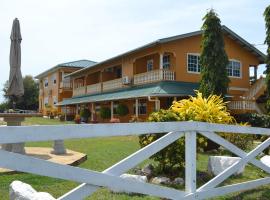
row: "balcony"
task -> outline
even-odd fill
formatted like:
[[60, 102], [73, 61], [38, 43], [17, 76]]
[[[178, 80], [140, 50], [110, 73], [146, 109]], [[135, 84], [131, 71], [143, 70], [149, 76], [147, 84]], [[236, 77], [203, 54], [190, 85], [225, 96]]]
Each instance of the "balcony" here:
[[60, 88], [63, 89], [69, 90], [72, 89], [72, 83], [71, 82], [67, 82], [63, 81], [61, 82], [60, 83]]
[[107, 91], [117, 89], [123, 88], [124, 86], [122, 82], [122, 78], [118, 78], [120, 79], [116, 79], [109, 81], [103, 82], [103, 91]]
[[73, 89], [73, 96], [76, 96], [85, 95], [86, 89], [86, 87], [84, 86], [76, 88]]
[[159, 70], [155, 70], [139, 74], [134, 75], [134, 84], [137, 85], [151, 83], [164, 80], [170, 81], [174, 81], [175, 80], [175, 76], [173, 71], [161, 69], [157, 69]]
[[230, 110], [243, 112], [251, 111], [259, 113], [263, 113], [262, 112], [260, 108], [256, 102], [256, 101], [245, 100], [242, 100], [238, 101], [232, 101], [228, 103], [228, 107]]
[[97, 84], [88, 85], [86, 89], [86, 93], [88, 94], [92, 94], [101, 92], [101, 83], [95, 83]]

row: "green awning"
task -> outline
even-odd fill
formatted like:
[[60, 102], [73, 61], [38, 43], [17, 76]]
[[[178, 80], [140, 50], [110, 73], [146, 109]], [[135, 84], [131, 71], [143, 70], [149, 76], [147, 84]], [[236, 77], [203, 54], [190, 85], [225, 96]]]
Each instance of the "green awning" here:
[[57, 106], [71, 105], [76, 104], [80, 104], [94, 102], [110, 101], [114, 100], [129, 99], [144, 97], [149, 97], [147, 96], [155, 97], [178, 96], [183, 96], [194, 95], [194, 90], [198, 89], [199, 85], [198, 83], [181, 82], [169, 81], [165, 81], [157, 83], [140, 86], [135, 86], [115, 91], [97, 94], [74, 97], [68, 99], [64, 99], [63, 101], [58, 103]]

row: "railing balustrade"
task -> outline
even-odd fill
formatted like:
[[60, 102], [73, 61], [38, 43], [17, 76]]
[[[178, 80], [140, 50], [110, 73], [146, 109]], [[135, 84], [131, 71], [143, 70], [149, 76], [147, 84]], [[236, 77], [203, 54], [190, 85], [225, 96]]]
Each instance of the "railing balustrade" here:
[[134, 84], [143, 84], [155, 82], [163, 80], [173, 81], [175, 80], [175, 76], [173, 71], [162, 69], [157, 69], [159, 70], [155, 70], [139, 74], [134, 75]]
[[244, 100], [240, 100], [238, 101], [232, 101], [228, 103], [228, 108], [232, 110], [255, 110], [256, 102], [254, 101]]
[[63, 81], [61, 82], [60, 83], [60, 88], [65, 89], [72, 89], [72, 83], [70, 82]]
[[73, 89], [73, 96], [76, 96], [85, 95], [86, 91], [86, 87], [84, 86], [76, 88]]
[[92, 94], [101, 92], [101, 83], [97, 83], [95, 84], [87, 85], [87, 89], [86, 93], [88, 94]]
[[254, 98], [259, 91], [264, 87], [266, 87], [265, 80], [264, 78], [261, 78], [257, 80], [251, 87], [244, 95], [246, 98], [246, 99], [250, 99]]
[[[155, 196], [162, 198], [177, 200], [182, 199], [203, 199], [254, 188], [262, 185], [266, 185], [270, 183], [270, 177], [267, 177], [235, 184], [223, 186], [218, 186], [245, 165], [250, 163], [270, 174], [270, 168], [257, 159], [257, 156], [266, 148], [270, 145], [270, 138], [260, 144], [253, 150], [247, 153], [217, 134], [218, 132], [228, 133], [270, 135], [270, 129], [233, 125], [214, 124], [199, 122], [158, 122], [156, 123], [133, 123], [103, 124], [43, 126], [5, 127], [0, 127], [0, 144], [40, 141], [47, 141], [51, 140], [55, 141], [78, 138], [108, 137], [117, 136], [138, 135], [152, 133], [167, 133], [162, 137], [145, 147], [132, 154], [126, 158], [110, 167], [102, 172], [54, 163], [30, 156], [0, 150], [0, 167], [28, 173], [73, 181], [81, 183], [82, 184], [62, 196], [57, 200], [81, 200], [92, 194], [100, 187], [106, 187], [111, 189]], [[174, 189], [168, 187], [128, 180], [118, 177], [172, 143], [182, 137], [185, 137], [186, 166], [185, 167], [185, 190]], [[201, 134], [230, 151], [241, 158], [241, 159], [234, 164], [200, 187], [197, 187], [196, 179], [196, 140], [197, 134]]]
[[116, 89], [120, 89], [124, 87], [123, 83], [122, 82], [122, 78], [118, 78], [120, 79], [116, 79], [109, 81], [103, 82], [103, 91], [107, 91]]

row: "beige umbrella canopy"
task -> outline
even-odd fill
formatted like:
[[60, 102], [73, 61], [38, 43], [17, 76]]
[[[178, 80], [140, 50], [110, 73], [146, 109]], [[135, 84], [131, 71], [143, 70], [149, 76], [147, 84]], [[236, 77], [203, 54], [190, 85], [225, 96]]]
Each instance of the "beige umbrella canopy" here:
[[10, 66], [9, 83], [7, 93], [10, 96], [16, 96], [18, 97], [23, 95], [24, 93], [23, 81], [21, 71], [21, 43], [22, 37], [21, 37], [19, 20], [16, 17], [13, 22], [12, 30], [10, 38], [11, 39], [10, 56]]

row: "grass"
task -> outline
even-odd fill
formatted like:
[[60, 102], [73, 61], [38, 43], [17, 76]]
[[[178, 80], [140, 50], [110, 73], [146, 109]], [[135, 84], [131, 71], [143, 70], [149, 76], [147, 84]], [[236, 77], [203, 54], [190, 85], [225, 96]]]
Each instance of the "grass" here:
[[[99, 171], [103, 170], [124, 158], [139, 149], [138, 138], [129, 136], [130, 137], [115, 137], [99, 138], [85, 139], [69, 140], [65, 141], [66, 147], [73, 150], [85, 153], [88, 155], [88, 160], [80, 165], [80, 167]], [[4, 174], [0, 174], [0, 200], [8, 200], [8, 188], [10, 183], [15, 180], [19, 180], [32, 185], [37, 191], [45, 191], [51, 193], [54, 197], [58, 197], [62, 195], [77, 186], [78, 184], [74, 182], [45, 177], [24, 173], [11, 174], [13, 175]], [[270, 186], [264, 186], [256, 189], [244, 192], [227, 195], [223, 197], [213, 198], [218, 200], [241, 199], [246, 200], [257, 199], [264, 200], [269, 199], [270, 193]], [[131, 196], [123, 194], [114, 194], [106, 189], [100, 189], [92, 196], [87, 198], [87, 200], [101, 200], [105, 199], [120, 200], [154, 200], [158, 198], [141, 195], [133, 195]], [[248, 164], [243, 175], [231, 178], [224, 183], [227, 184], [237, 183], [258, 178], [264, 177], [267, 175], [260, 170]], [[39, 124], [43, 125], [46, 124], [63, 124], [57, 120], [53, 120], [40, 118], [28, 118], [24, 123], [26, 125]], [[198, 162], [197, 166], [198, 172], [205, 172], [207, 168], [208, 155], [204, 154], [198, 154]], [[52, 146], [52, 142], [36, 142], [34, 143], [28, 143], [27, 146], [41, 146], [48, 147]], [[147, 160], [142, 165], [151, 161]], [[201, 185], [203, 181], [199, 181], [199, 185]]]

